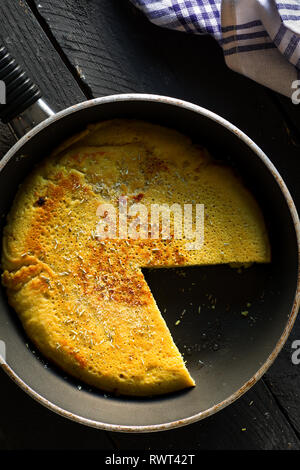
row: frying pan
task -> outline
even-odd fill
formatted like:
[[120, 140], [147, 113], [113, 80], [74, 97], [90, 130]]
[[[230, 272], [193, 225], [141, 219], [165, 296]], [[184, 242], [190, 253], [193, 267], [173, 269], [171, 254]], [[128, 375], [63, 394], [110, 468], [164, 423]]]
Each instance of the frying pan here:
[[[232, 124], [210, 111], [190, 103], [167, 97], [143, 94], [126, 94], [103, 97], [81, 103], [55, 114], [43, 100], [38, 89], [17, 65], [4, 48], [0, 48], [0, 78], [7, 83], [7, 105], [0, 108], [0, 116], [10, 127], [19, 140], [0, 162], [0, 208], [1, 232], [18, 186], [35, 164], [61, 142], [90, 123], [117, 117], [142, 119], [180, 130], [208, 149], [214, 157], [230, 163], [241, 176], [258, 201], [264, 214], [271, 241], [272, 263], [253, 266], [242, 270], [233, 269], [228, 266], [208, 266], [172, 269], [145, 270], [144, 274], [161, 311], [196, 383], [193, 389], [153, 398], [137, 398], [111, 395], [90, 387], [71, 377], [49, 362], [34, 348], [25, 334], [15, 312], [8, 305], [5, 291], [1, 289], [0, 304], [0, 338], [2, 347], [1, 364], [4, 370], [19, 386], [40, 403], [60, 414], [83, 424], [111, 431], [138, 432], [160, 431], [188, 424], [204, 418], [230, 404], [250, 388], [269, 368], [285, 342], [295, 321], [299, 305], [299, 221], [294, 204], [284, 182], [271, 162], [258, 146]], [[185, 309], [185, 313], [179, 325], [177, 320]]]

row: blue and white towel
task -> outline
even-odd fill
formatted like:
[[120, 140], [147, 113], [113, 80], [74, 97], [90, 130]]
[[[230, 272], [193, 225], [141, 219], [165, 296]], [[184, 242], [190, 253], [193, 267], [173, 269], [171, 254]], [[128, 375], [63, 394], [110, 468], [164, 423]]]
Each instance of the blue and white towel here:
[[294, 90], [300, 86], [300, 0], [131, 0], [134, 5], [143, 11], [152, 22], [160, 26], [185, 32], [199, 34], [212, 34], [223, 49], [226, 62], [230, 68], [270, 88], [287, 96], [292, 97]]

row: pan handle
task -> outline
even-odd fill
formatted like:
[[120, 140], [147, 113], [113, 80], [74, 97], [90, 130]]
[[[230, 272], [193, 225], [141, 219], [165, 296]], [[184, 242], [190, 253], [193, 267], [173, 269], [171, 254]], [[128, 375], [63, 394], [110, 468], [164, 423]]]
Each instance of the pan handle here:
[[0, 119], [7, 124], [16, 138], [18, 139], [27, 133], [31, 129], [50, 116], [55, 114], [43, 99], [40, 90], [31, 80], [18, 64], [8, 51], [5, 46], [0, 46]]

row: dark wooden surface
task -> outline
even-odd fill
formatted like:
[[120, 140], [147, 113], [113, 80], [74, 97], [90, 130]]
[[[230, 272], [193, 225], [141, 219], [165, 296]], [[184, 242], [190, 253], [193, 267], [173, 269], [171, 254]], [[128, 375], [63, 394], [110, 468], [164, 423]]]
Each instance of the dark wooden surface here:
[[[161, 29], [151, 24], [125, 0], [0, 0], [0, 38], [40, 87], [46, 99], [57, 110], [92, 97], [125, 92], [147, 92], [179, 97], [208, 108], [228, 119], [249, 135], [268, 155], [283, 176], [298, 206], [300, 201], [299, 169], [300, 149], [300, 109], [288, 100], [231, 71], [225, 66], [221, 49], [212, 38], [184, 34]], [[138, 435], [105, 432], [85, 427], [56, 415], [35, 402], [23, 392], [0, 370], [0, 449], [97, 449], [107, 451], [142, 449], [189, 450], [216, 449], [300, 449], [300, 366], [291, 364], [292, 341], [300, 338], [300, 318], [283, 350], [267, 374], [247, 393], [235, 403], [210, 418], [187, 427], [159, 433]], [[0, 158], [9, 148], [14, 141], [6, 128], [0, 125]]]

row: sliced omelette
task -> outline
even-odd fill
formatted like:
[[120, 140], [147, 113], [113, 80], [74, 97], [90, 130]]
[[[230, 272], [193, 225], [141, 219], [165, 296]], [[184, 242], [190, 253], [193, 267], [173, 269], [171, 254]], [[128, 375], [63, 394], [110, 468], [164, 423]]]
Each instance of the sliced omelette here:
[[[231, 263], [236, 264], [265, 263], [270, 261], [270, 248], [264, 220], [257, 203], [232, 169], [212, 159], [206, 150], [192, 143], [189, 138], [173, 130], [141, 121], [116, 119], [89, 126], [86, 130], [65, 142], [40, 164], [34, 170], [20, 187], [8, 217], [3, 238], [2, 263], [2, 281], [6, 288], [9, 301], [18, 314], [27, 334], [44, 355], [72, 375], [105, 391], [137, 396], [147, 396], [168, 393], [195, 385], [163, 319], [142, 273], [142, 267], [168, 267]], [[141, 238], [120, 237], [104, 238], [96, 234], [99, 223], [99, 204], [109, 204], [118, 210], [125, 197], [128, 204], [143, 204], [150, 212], [153, 204], [204, 204], [204, 242], [200, 249], [187, 249], [187, 238], [174, 238], [174, 229], [166, 239], [146, 237], [140, 226]]]

